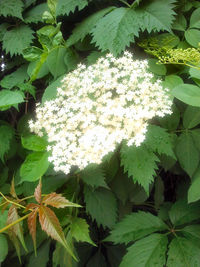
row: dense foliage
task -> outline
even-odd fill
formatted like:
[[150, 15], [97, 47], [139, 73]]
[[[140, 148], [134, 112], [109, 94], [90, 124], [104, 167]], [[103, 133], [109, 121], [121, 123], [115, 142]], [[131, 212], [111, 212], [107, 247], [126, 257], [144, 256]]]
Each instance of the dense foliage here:
[[[0, 224], [0, 266], [30, 266], [115, 267], [165, 267], [200, 267], [200, 83], [200, 2], [192, 0], [50, 0], [0, 0], [0, 49], [1, 53], [0, 92]], [[102, 57], [109, 53], [118, 58], [126, 50], [133, 54], [135, 60], [148, 60], [149, 71], [157, 79], [162, 80], [162, 88], [168, 88], [173, 101], [173, 113], [162, 118], [155, 117], [149, 120], [145, 140], [138, 146], [122, 141], [112, 153], [107, 154], [99, 164], [93, 163], [79, 170], [76, 165], [66, 172], [56, 171], [48, 159], [51, 155], [47, 135], [40, 136], [31, 132], [29, 127], [30, 121], [34, 121], [37, 103], [55, 103], [57, 95], [57, 89], [61, 86], [64, 75], [69, 74], [82, 64], [93, 66]]]

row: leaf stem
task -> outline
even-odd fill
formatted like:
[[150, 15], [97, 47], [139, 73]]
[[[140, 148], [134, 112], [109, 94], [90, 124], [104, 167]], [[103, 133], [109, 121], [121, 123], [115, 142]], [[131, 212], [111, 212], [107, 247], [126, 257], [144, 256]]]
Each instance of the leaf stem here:
[[26, 207], [20, 204], [10, 200], [4, 196], [4, 195], [1, 191], [0, 194], [7, 202], [17, 206], [21, 208], [26, 209]]
[[28, 217], [30, 213], [28, 214], [27, 214], [24, 216], [15, 221], [1, 229], [0, 228], [0, 233], [4, 232], [5, 231], [16, 224], [20, 222]]

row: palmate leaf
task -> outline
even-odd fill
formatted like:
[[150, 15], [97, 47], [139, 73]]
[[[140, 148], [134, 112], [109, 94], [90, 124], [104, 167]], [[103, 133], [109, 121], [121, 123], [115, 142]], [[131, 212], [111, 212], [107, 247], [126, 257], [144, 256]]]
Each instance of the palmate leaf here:
[[125, 143], [122, 144], [121, 153], [121, 163], [124, 167], [124, 172], [128, 172], [128, 176], [132, 176], [134, 182], [138, 182], [145, 190], [148, 194], [149, 188], [149, 186], [153, 180], [153, 176], [156, 174], [155, 170], [159, 168], [158, 167], [156, 163], [159, 160], [155, 154], [144, 145], [142, 145], [139, 147], [132, 146], [128, 147]]
[[63, 15], [69, 15], [70, 12], [74, 12], [77, 7], [79, 11], [83, 9], [84, 7], [88, 5], [88, 1], [86, 0], [58, 0], [56, 8], [56, 16]]
[[117, 244], [118, 243], [127, 243], [138, 240], [139, 239], [154, 232], [168, 229], [167, 225], [160, 219], [156, 216], [155, 216], [150, 213], [140, 211], [137, 213], [133, 213], [125, 217], [122, 221], [115, 225], [114, 229], [111, 231], [111, 235], [106, 238], [106, 241], [111, 241]]
[[[166, 253], [168, 240], [166, 236], [161, 234], [153, 234], [149, 236], [138, 241], [128, 248], [128, 253], [124, 256], [122, 261], [120, 265], [120, 267], [125, 267], [129, 266], [134, 267], [147, 267], [145, 266], [154, 267], [160, 267], [165, 265], [166, 259]], [[176, 265], [176, 267], [178, 266], [180, 265]]]
[[20, 25], [15, 27], [5, 33], [3, 37], [3, 48], [6, 52], [8, 54], [9, 52], [11, 56], [15, 55], [19, 55], [22, 54], [23, 49], [27, 48], [31, 44], [33, 37], [33, 33], [34, 33], [30, 27], [26, 25], [22, 24]]
[[167, 267], [194, 267], [199, 266], [200, 258], [200, 249], [197, 247], [191, 242], [185, 238], [181, 237], [175, 237], [171, 242], [169, 246], [168, 257], [167, 263]]
[[60, 194], [58, 194], [54, 192], [47, 195], [48, 196], [43, 197], [42, 202], [43, 204], [52, 206], [57, 208], [72, 207], [81, 207], [80, 205], [73, 203], [68, 200]]
[[8, 0], [10, 1], [5, 0], [1, 0], [0, 3], [0, 15], [3, 15], [5, 17], [9, 16], [16, 17], [22, 19], [23, 1], [19, 0]]

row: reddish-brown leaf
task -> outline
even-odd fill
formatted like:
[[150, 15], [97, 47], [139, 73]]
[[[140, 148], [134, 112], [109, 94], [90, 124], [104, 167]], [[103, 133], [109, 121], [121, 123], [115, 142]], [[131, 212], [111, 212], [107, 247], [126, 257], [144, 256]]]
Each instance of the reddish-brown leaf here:
[[10, 190], [10, 193], [13, 198], [18, 199], [15, 189], [14, 179], [12, 179]]
[[44, 205], [49, 205], [57, 208], [72, 207], [80, 207], [80, 205], [73, 203], [68, 200], [60, 194], [58, 194], [54, 192], [49, 194], [43, 198], [42, 203], [46, 204]]
[[40, 205], [33, 203], [31, 203], [26, 206], [26, 211], [31, 210], [32, 210], [36, 209], [40, 207]]
[[36, 252], [36, 222], [38, 210], [38, 208], [36, 208], [29, 214], [28, 219], [28, 226], [30, 234], [32, 237], [33, 242], [34, 246], [35, 254]]
[[40, 205], [41, 201], [41, 193], [42, 185], [41, 180], [40, 180], [38, 185], [35, 190], [34, 195], [36, 200]]

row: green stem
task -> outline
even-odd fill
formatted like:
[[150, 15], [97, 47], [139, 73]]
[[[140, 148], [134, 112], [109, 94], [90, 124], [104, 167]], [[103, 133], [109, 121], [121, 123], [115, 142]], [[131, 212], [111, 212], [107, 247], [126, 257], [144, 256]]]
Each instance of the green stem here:
[[30, 213], [28, 214], [27, 214], [24, 216], [15, 221], [1, 229], [0, 228], [0, 233], [4, 232], [5, 231], [16, 224], [20, 222], [28, 217]]
[[17, 206], [21, 208], [26, 209], [26, 207], [20, 204], [10, 200], [6, 198], [2, 192], [0, 192], [0, 194], [7, 202]]

